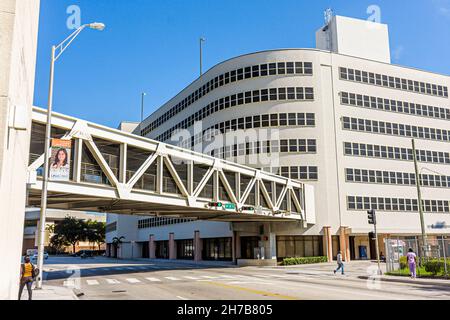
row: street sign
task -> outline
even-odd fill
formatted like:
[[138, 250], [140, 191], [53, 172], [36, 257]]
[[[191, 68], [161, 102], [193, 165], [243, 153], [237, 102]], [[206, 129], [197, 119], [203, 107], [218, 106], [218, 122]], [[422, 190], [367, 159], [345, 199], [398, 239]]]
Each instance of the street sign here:
[[234, 210], [236, 209], [236, 205], [233, 203], [226, 203], [224, 208], [226, 209], [224, 210]]

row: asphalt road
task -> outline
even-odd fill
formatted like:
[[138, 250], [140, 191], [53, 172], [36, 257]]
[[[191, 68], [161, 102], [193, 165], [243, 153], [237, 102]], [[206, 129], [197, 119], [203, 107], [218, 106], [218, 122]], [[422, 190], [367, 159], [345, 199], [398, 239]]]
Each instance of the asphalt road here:
[[333, 274], [334, 264], [325, 264], [289, 267], [249, 267], [221, 266], [209, 267], [186, 263], [163, 261], [158, 262], [113, 260], [105, 258], [85, 259], [65, 257], [61, 258], [49, 257], [44, 267], [44, 284], [67, 287], [83, 293], [78, 299], [139, 299], [154, 300], [165, 299], [196, 300], [200, 299], [213, 300], [248, 300], [281, 299], [285, 300], [334, 299], [370, 300], [423, 299], [450, 299], [450, 287], [418, 283], [410, 284], [358, 279], [359, 275], [368, 275], [376, 271], [376, 264], [369, 262], [352, 262], [346, 265], [346, 275]]

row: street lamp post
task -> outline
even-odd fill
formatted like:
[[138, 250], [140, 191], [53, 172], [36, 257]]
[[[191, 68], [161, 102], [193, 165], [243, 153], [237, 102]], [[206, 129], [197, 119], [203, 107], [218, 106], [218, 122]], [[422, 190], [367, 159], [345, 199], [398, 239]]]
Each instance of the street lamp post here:
[[423, 212], [423, 207], [421, 191], [421, 176], [419, 171], [417, 158], [415, 145], [415, 141], [416, 140], [412, 139], [412, 150], [413, 154], [414, 166], [416, 179], [416, 187], [417, 191], [418, 205], [420, 220], [421, 227], [422, 241], [422, 249], [424, 257], [426, 255], [427, 247], [427, 239], [425, 226]]
[[38, 247], [38, 258], [37, 263], [39, 271], [36, 284], [36, 289], [42, 289], [43, 261], [45, 229], [47, 204], [49, 159], [50, 155], [49, 153], [51, 136], [51, 120], [52, 112], [53, 94], [54, 72], [54, 64], [67, 48], [83, 29], [87, 27], [93, 29], [101, 31], [106, 27], [103, 23], [93, 22], [95, 23], [86, 24], [81, 26], [57, 46], [52, 46], [51, 52], [50, 75], [49, 85], [47, 118], [45, 140], [43, 178], [41, 198], [41, 207], [39, 228]]
[[200, 76], [202, 76], [202, 72], [203, 56], [202, 43], [206, 41], [207, 40], [203, 37], [200, 37], [199, 41], [200, 49]]
[[144, 97], [148, 94], [144, 92], [142, 92], [141, 95], [141, 124], [144, 118]]

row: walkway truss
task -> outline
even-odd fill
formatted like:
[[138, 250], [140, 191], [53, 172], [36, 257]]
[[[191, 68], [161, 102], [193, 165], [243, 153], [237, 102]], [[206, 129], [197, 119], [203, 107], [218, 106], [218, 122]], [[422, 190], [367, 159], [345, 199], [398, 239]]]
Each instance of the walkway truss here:
[[[70, 181], [48, 181], [48, 208], [54, 208], [124, 214], [132, 214], [206, 219], [222, 221], [302, 221], [304, 226], [315, 223], [313, 188], [298, 181], [268, 173], [232, 162], [219, 159], [121, 131], [60, 114], [54, 113], [52, 119], [52, 137], [71, 141]], [[28, 206], [40, 206], [42, 182], [41, 178], [44, 161], [44, 131], [47, 114], [45, 109], [33, 107], [28, 188]]]

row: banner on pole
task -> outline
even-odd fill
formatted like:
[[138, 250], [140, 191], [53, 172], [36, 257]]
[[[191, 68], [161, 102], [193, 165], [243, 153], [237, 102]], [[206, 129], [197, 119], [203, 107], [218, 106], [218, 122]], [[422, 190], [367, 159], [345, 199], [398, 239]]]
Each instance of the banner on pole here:
[[70, 140], [52, 139], [51, 144], [51, 153], [50, 164], [49, 179], [56, 181], [69, 181], [70, 177], [70, 165], [71, 153], [72, 141]]

